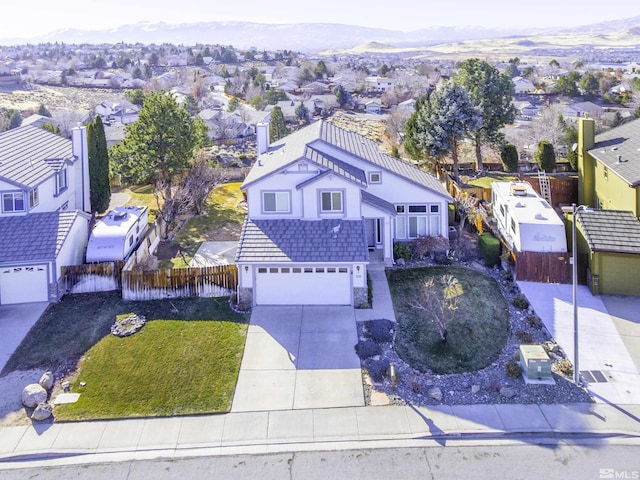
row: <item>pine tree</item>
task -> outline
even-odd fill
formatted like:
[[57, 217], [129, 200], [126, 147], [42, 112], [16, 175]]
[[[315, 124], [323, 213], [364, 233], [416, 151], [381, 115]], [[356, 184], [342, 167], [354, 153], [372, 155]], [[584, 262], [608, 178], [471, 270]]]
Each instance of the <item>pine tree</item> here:
[[100, 117], [98, 116], [94, 123], [90, 123], [87, 129], [90, 183], [90, 200], [93, 213], [100, 213], [106, 211], [109, 205], [111, 195], [109, 177], [109, 164], [108, 153], [104, 128]]
[[282, 138], [287, 135], [288, 131], [285, 119], [282, 111], [279, 106], [275, 106], [272, 111], [270, 119], [270, 126], [269, 130], [270, 134], [270, 144]]
[[555, 151], [553, 145], [549, 142], [545, 141], [541, 141], [538, 145], [538, 149], [534, 159], [538, 165], [540, 169], [546, 172], [552, 172], [555, 167], [556, 162], [556, 158]]

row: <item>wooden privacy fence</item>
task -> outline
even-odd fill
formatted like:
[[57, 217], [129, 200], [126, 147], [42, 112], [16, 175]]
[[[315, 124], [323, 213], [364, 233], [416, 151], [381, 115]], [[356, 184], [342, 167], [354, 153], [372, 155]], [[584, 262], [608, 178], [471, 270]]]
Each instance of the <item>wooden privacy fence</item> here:
[[570, 262], [571, 253], [563, 252], [515, 252], [515, 278], [519, 281], [526, 281], [546, 283], [554, 283], [567, 284], [572, 283], [572, 266]]
[[227, 265], [223, 266], [216, 266], [146, 271], [122, 271], [122, 295], [124, 300], [151, 300], [178, 297], [204, 297], [223, 296], [232, 294], [237, 287], [238, 279], [238, 273], [236, 265]]
[[99, 263], [65, 266], [61, 267], [61, 286], [63, 292], [70, 293], [83, 293], [109, 291], [117, 290], [121, 288], [121, 281], [124, 262], [103, 262]]

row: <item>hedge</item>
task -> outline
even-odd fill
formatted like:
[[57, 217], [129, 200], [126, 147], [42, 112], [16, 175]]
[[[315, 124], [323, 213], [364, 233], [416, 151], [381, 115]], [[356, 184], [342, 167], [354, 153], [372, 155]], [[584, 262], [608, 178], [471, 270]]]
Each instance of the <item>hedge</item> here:
[[501, 248], [500, 241], [490, 233], [484, 233], [479, 236], [479, 247], [484, 259], [485, 265], [488, 267], [492, 267], [500, 262], [500, 258]]

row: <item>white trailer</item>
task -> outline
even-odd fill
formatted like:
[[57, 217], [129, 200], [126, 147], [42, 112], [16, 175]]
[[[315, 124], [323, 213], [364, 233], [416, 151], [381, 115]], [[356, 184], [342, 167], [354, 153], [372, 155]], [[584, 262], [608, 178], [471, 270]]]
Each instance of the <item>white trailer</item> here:
[[567, 245], [565, 224], [548, 202], [539, 196], [528, 182], [516, 181], [512, 182], [492, 182], [492, 211], [500, 231], [509, 245], [517, 251], [544, 252], [567, 252]]
[[148, 227], [148, 208], [144, 206], [124, 206], [115, 208], [102, 218], [97, 221], [91, 233], [88, 243], [86, 257], [86, 263], [126, 260], [136, 248]]

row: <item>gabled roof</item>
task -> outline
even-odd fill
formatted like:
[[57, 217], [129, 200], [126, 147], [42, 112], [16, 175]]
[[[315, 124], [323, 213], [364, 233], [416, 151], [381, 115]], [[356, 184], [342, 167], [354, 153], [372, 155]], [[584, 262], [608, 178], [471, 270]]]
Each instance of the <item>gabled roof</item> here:
[[594, 210], [590, 211], [581, 211], [576, 214], [577, 220], [581, 226], [590, 249], [596, 251], [636, 254], [640, 254], [640, 223], [631, 212], [610, 210]]
[[52, 212], [34, 213], [26, 215], [0, 217], [0, 229], [3, 233], [0, 237], [0, 263], [28, 261], [54, 261], [77, 218], [81, 216], [88, 220], [89, 216], [79, 211], [69, 211], [67, 212]]
[[[328, 151], [328, 147], [334, 147], [367, 162], [376, 167], [393, 173], [417, 185], [435, 192], [448, 199], [452, 198], [434, 176], [405, 161], [381, 152], [376, 142], [354, 132], [346, 130], [324, 121], [318, 121], [274, 143], [266, 153], [260, 156], [247, 176], [242, 188], [247, 187], [253, 183], [303, 159], [333, 169], [329, 164], [321, 163], [329, 160], [333, 161], [334, 165], [338, 165]], [[345, 172], [340, 174], [355, 175], [355, 166], [350, 170], [342, 167]]]
[[[594, 147], [588, 151], [588, 153], [617, 174], [631, 186], [636, 187], [640, 185], [640, 119], [627, 123], [596, 136]], [[618, 163], [618, 156], [622, 158]]]
[[246, 217], [243, 226], [235, 262], [259, 262], [263, 263], [282, 262], [306, 263], [313, 262], [331, 263], [340, 262], [369, 262], [368, 249], [366, 241], [364, 220], [347, 221], [338, 219], [308, 220], [293, 219], [253, 220]]
[[56, 169], [61, 167], [65, 160], [70, 161], [74, 160], [71, 141], [39, 128], [32, 126], [25, 126], [0, 133], [0, 178], [16, 185], [30, 188], [34, 187], [55, 173]]
[[391, 203], [372, 194], [362, 189], [361, 194], [362, 203], [366, 204], [384, 212], [388, 213], [394, 216], [398, 215], [397, 214], [395, 206]]

